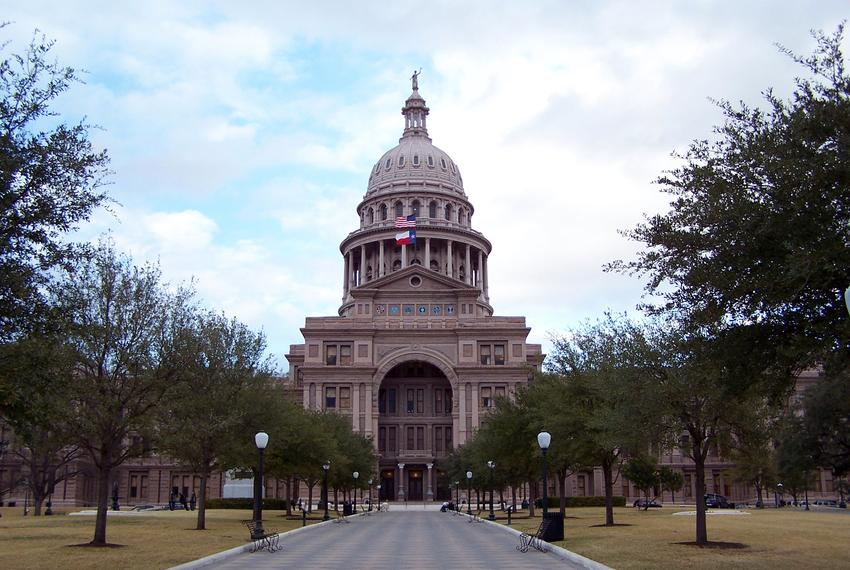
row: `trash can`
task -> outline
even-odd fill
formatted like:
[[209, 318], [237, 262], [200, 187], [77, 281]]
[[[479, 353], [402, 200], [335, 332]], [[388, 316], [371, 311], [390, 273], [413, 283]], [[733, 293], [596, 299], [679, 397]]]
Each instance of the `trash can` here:
[[353, 514], [353, 508], [352, 504], [348, 504], [347, 502], [343, 504], [343, 514], [344, 516], [348, 516]]
[[564, 517], [559, 511], [544, 513], [544, 522], [546, 522], [544, 531], [539, 538], [545, 541], [548, 542], [564, 541]]

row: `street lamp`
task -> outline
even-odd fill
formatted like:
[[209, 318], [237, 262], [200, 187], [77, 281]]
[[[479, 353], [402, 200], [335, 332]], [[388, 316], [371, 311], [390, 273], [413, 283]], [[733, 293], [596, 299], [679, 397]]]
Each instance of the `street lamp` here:
[[782, 483], [778, 483], [777, 486], [779, 492], [780, 498], [780, 504], [783, 500], [784, 502], [784, 496], [783, 485]]
[[255, 434], [255, 443], [259, 453], [258, 470], [254, 485], [254, 527], [251, 532], [252, 541], [262, 539], [265, 535], [264, 529], [262, 523], [262, 500], [263, 478], [263, 469], [264, 451], [268, 443], [269, 437], [267, 433], [263, 432], [259, 432]]
[[459, 500], [459, 486], [460, 482], [459, 481], [455, 481], [454, 483], [456, 487], [456, 492], [455, 511], [456, 511], [460, 509]]
[[371, 497], [372, 490], [373, 480], [371, 477], [368, 481], [369, 489], [369, 499], [368, 511], [366, 512], [372, 511], [372, 495]]
[[380, 512], [381, 506], [382, 497], [381, 496], [381, 490], [382, 486], [379, 482], [376, 487], [378, 496], [378, 500], [379, 506], [377, 510]]
[[494, 474], [495, 462], [491, 460], [486, 463], [490, 469], [490, 482], [491, 486], [490, 497], [490, 507], [489, 520], [495, 521], [494, 508], [493, 501], [494, 503]]
[[328, 511], [328, 474], [330, 467], [330, 460], [328, 460], [322, 465], [323, 471], [323, 488], [322, 492], [324, 504], [324, 510], [323, 521], [326, 521], [330, 519]]
[[354, 495], [353, 510], [353, 514], [357, 514], [357, 484], [359, 476], [359, 472], [355, 471], [354, 473], [353, 471], [354, 487]]
[[548, 488], [547, 475], [547, 451], [551, 442], [551, 436], [547, 431], [542, 431], [537, 435], [538, 444], [542, 452], [543, 464], [543, 501], [542, 505], [543, 511], [543, 517], [545, 518], [548, 512], [548, 493], [547, 486]]
[[471, 482], [473, 475], [472, 471], [466, 471], [466, 475], [468, 483], [468, 495], [467, 499], [468, 505], [468, 515], [471, 516]]

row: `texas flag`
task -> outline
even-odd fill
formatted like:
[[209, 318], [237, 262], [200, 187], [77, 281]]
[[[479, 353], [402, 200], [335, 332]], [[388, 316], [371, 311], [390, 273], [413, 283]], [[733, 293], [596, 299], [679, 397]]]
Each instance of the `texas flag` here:
[[398, 233], [396, 235], [396, 241], [397, 245], [411, 245], [415, 244], [416, 240], [416, 230], [409, 230], [404, 232]]

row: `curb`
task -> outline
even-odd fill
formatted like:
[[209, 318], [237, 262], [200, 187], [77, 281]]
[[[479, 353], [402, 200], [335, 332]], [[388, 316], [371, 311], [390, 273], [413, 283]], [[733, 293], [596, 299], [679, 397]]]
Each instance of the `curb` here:
[[[541, 541], [545, 552], [549, 553], [560, 559], [567, 561], [580, 567], [587, 570], [614, 570], [605, 565], [556, 545]], [[491, 521], [485, 518], [480, 518], [481, 521], [487, 524], [495, 526], [515, 536], [519, 540], [521, 532], [505, 525]], [[467, 513], [461, 513], [466, 517], [471, 518]]]
[[[209, 566], [239, 555], [250, 550], [253, 542], [248, 543], [198, 559], [194, 560], [170, 568], [167, 570], [192, 570]], [[280, 534], [280, 541], [289, 536], [335, 522], [335, 520], [330, 520], [297, 528]], [[359, 513], [345, 518], [349, 518], [361, 516], [365, 516], [365, 513]]]

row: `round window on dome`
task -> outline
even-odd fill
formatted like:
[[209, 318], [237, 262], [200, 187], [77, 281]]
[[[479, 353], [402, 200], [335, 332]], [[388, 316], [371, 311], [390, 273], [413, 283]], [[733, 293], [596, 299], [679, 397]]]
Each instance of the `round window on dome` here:
[[388, 169], [390, 168], [392, 163], [392, 159], [391, 158], [387, 158], [385, 165], [385, 168]]
[[419, 156], [414, 154], [412, 163], [414, 167], [418, 167], [420, 164]]
[[441, 158], [440, 161], [441, 166], [443, 170], [447, 170], [447, 166], [446, 162], [444, 158]]
[[405, 158], [402, 154], [398, 159], [398, 167], [400, 168], [404, 166], [405, 162]]

